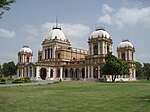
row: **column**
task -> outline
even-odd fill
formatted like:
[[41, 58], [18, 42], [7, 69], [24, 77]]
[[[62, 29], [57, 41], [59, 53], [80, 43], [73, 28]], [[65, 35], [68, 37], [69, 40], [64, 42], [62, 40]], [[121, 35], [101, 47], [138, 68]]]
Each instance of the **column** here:
[[22, 70], [21, 77], [23, 77], [23, 69], [24, 71], [23, 67]]
[[85, 67], [85, 80], [86, 78], [86, 65]]
[[32, 76], [30, 77], [34, 77], [34, 67], [32, 65]]
[[93, 55], [93, 44], [91, 44], [91, 55]]
[[88, 78], [90, 78], [90, 66], [88, 66]]
[[63, 73], [63, 67], [60, 67], [60, 79], [64, 78], [62, 77]]
[[49, 48], [49, 59], [51, 59], [51, 48]]
[[46, 80], [50, 80], [50, 67], [48, 67], [48, 74], [46, 78], [48, 79]]
[[125, 51], [125, 60], [127, 60], [127, 51]]
[[102, 54], [104, 54], [104, 40], [102, 43]]
[[88, 55], [91, 55], [90, 46], [90, 44], [88, 44]]
[[55, 80], [56, 76], [56, 68], [54, 68], [53, 77]]
[[98, 42], [98, 54], [100, 54], [100, 42]]
[[91, 66], [91, 78], [93, 78], [93, 66]]
[[53, 51], [53, 58], [55, 58], [55, 54], [56, 46], [54, 46]]
[[100, 65], [98, 65], [98, 78], [100, 78]]
[[39, 66], [37, 66], [36, 69], [36, 79], [37, 81], [40, 77], [39, 70]]

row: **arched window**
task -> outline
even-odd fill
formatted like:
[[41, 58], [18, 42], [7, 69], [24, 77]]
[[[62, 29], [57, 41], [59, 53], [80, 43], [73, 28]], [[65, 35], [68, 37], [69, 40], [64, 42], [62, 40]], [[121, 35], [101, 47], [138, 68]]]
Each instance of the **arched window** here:
[[48, 59], [50, 59], [50, 49], [48, 47]]
[[20, 63], [21, 61], [21, 55], [20, 57]]
[[50, 50], [51, 54], [50, 58], [52, 58], [53, 54], [53, 52], [52, 47]]
[[29, 63], [29, 57], [27, 57], [27, 63]]
[[107, 45], [107, 54], [110, 52], [109, 45]]
[[134, 55], [132, 51], [132, 60], [134, 60]]
[[45, 48], [45, 60], [47, 56], [47, 50]]
[[125, 53], [122, 53], [122, 59], [125, 60]]
[[98, 55], [98, 45], [94, 45], [94, 55]]
[[58, 59], [60, 59], [60, 53], [58, 53]]

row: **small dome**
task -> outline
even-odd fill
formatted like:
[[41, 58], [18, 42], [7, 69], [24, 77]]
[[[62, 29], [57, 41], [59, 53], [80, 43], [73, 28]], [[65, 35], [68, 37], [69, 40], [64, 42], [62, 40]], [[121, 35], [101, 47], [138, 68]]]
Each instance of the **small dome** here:
[[19, 52], [30, 53], [32, 53], [32, 50], [27, 46], [22, 46], [24, 47], [20, 49]]
[[49, 39], [55, 39], [56, 38], [60, 40], [65, 40], [66, 39], [64, 34], [61, 29], [61, 28], [56, 27], [54, 28], [53, 28], [51, 32], [49, 34], [47, 39], [51, 40]]
[[96, 29], [90, 36], [90, 40], [92, 38], [96, 38], [100, 37], [101, 38], [102, 37], [111, 38], [109, 34], [103, 29], [101, 28]]
[[119, 48], [129, 47], [134, 48], [133, 44], [130, 42], [128, 41], [130, 40], [124, 40], [118, 45], [118, 49]]

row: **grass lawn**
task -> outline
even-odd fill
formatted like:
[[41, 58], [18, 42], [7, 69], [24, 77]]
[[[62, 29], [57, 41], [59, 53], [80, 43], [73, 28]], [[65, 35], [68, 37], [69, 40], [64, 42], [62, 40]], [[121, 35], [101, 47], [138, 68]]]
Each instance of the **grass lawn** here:
[[87, 82], [70, 81], [68, 82], [63, 82], [55, 84], [45, 85], [28, 86], [18, 87], [14, 87], [0, 88], [0, 112], [149, 112], [150, 110], [150, 81], [140, 81], [129, 83], [107, 83]]

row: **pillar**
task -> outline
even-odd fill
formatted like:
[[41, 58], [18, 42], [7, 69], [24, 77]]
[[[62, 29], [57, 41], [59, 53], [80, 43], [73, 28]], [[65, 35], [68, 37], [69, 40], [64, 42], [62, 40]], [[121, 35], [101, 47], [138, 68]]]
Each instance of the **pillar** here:
[[98, 78], [100, 78], [100, 65], [98, 65]]
[[93, 66], [91, 66], [91, 78], [93, 78]]
[[50, 66], [48, 69], [48, 80], [50, 77]]
[[64, 78], [62, 77], [63, 73], [63, 67], [60, 67], [60, 79]]
[[86, 65], [85, 67], [85, 80], [86, 78]]
[[37, 66], [36, 69], [36, 79], [38, 80], [40, 77], [39, 70], [39, 66]]
[[98, 54], [100, 54], [100, 42], [98, 42]]
[[90, 66], [88, 66], [88, 78], [90, 78]]
[[93, 52], [93, 44], [91, 44], [91, 55], [95, 54]]
[[53, 75], [54, 80], [56, 77], [56, 68], [52, 69], [54, 70]]

